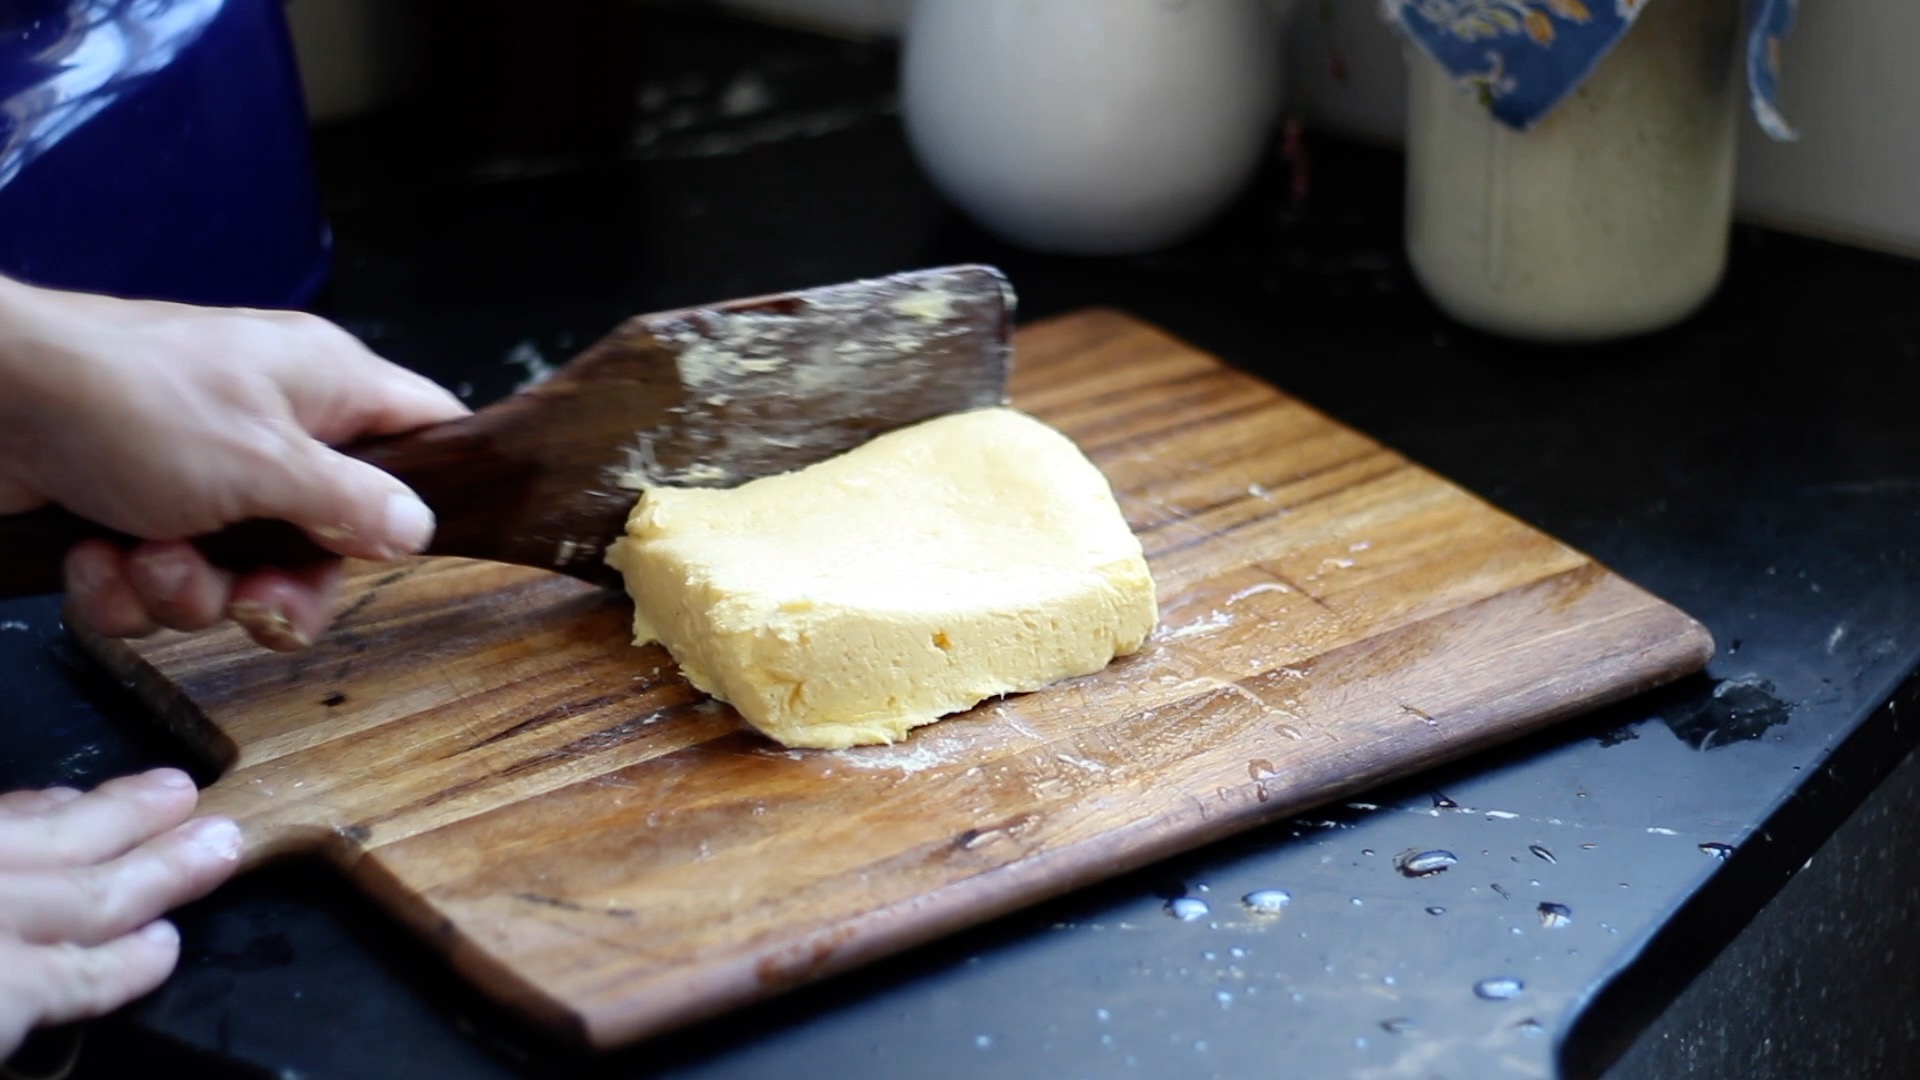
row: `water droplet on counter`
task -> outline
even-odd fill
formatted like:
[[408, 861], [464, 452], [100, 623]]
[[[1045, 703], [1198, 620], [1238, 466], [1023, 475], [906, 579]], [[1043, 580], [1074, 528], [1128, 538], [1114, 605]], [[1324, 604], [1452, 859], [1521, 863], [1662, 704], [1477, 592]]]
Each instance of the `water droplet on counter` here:
[[1242, 904], [1251, 913], [1264, 916], [1276, 916], [1282, 913], [1285, 907], [1291, 903], [1292, 897], [1288, 890], [1279, 888], [1257, 890], [1246, 894], [1242, 899]]
[[1391, 1034], [1400, 1034], [1413, 1029], [1417, 1026], [1412, 1019], [1405, 1017], [1396, 1017], [1381, 1021], [1379, 1026], [1385, 1031]]
[[1442, 915], [1446, 913], [1446, 907], [1436, 905], [1434, 906], [1428, 906], [1425, 910], [1429, 915], [1438, 916]]
[[1530, 844], [1528, 850], [1535, 856], [1551, 864], [1556, 864], [1557, 860], [1551, 851], [1542, 845], [1536, 844]]
[[1431, 798], [1434, 807], [1438, 809], [1459, 809], [1459, 804], [1454, 800], [1443, 793], [1433, 791]]
[[1256, 781], [1275, 778], [1279, 775], [1274, 765], [1269, 759], [1257, 758], [1249, 761], [1248, 766], [1248, 771], [1250, 778]]
[[1563, 928], [1571, 923], [1571, 908], [1563, 904], [1551, 902], [1543, 902], [1538, 905], [1537, 910], [1542, 926], [1548, 928]]
[[1234, 999], [1234, 995], [1230, 991], [1222, 990], [1218, 990], [1214, 996], [1216, 1001], [1224, 1008], [1230, 1006]]
[[1111, 1014], [1109, 1010], [1105, 1008], [1096, 1008], [1094, 1011], [1095, 1018], [1101, 1022], [1105, 1022], [1111, 1019]]
[[1409, 878], [1421, 878], [1446, 871], [1458, 863], [1458, 857], [1449, 851], [1437, 849], [1422, 851], [1408, 850], [1395, 858], [1395, 868], [1403, 876]]
[[1245, 958], [1248, 954], [1246, 949], [1237, 946], [1230, 949], [1230, 956], [1237, 958]]
[[1514, 1023], [1513, 1028], [1521, 1034], [1528, 1036], [1537, 1036], [1545, 1033], [1545, 1027], [1536, 1019], [1529, 1017]]
[[1518, 996], [1524, 990], [1524, 983], [1518, 978], [1510, 976], [1497, 976], [1480, 980], [1472, 987], [1475, 995], [1485, 1000], [1494, 1001], [1508, 1000]]
[[1354, 906], [1363, 906], [1364, 901], [1358, 896], [1350, 898], [1350, 903]]
[[990, 1035], [982, 1034], [974, 1036], [974, 1044], [977, 1048], [984, 1049], [990, 1048], [993, 1044], [993, 1040]]
[[1593, 850], [1597, 848], [1597, 844], [1592, 842], [1581, 843], [1580, 848], [1583, 850]]
[[1697, 845], [1700, 851], [1717, 859], [1725, 860], [1733, 853], [1734, 849], [1732, 845], [1716, 842], [1704, 842]]
[[1511, 899], [1510, 893], [1498, 883], [1491, 883], [1490, 888], [1504, 899]]
[[1195, 921], [1206, 917], [1211, 910], [1207, 902], [1195, 897], [1178, 897], [1167, 902], [1165, 906], [1167, 913], [1173, 917], [1185, 922]]

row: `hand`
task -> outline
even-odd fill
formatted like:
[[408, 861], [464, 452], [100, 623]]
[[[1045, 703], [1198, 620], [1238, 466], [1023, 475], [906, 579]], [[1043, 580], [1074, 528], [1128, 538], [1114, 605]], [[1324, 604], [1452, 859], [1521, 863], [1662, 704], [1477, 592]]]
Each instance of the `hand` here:
[[205, 894], [229, 876], [237, 866], [241, 842], [238, 828], [225, 817], [188, 820], [198, 798], [191, 778], [176, 769], [158, 769], [141, 775], [108, 781], [86, 795], [67, 788], [0, 794], [0, 1061], [11, 1055], [34, 1027], [100, 1016], [154, 989], [172, 972], [179, 955], [179, 932], [159, 915]]
[[212, 567], [186, 540], [250, 518], [282, 519], [302, 527], [321, 547], [343, 556], [386, 560], [423, 550], [435, 529], [432, 513], [400, 480], [327, 446], [361, 436], [395, 433], [466, 414], [457, 398], [426, 379], [375, 356], [345, 331], [317, 317], [291, 312], [201, 308], [38, 289], [0, 278], [0, 513], [17, 513], [50, 503], [147, 541], [126, 552], [102, 541], [77, 544], [65, 564], [70, 616], [109, 636], [141, 636], [161, 626], [194, 631], [231, 616], [265, 646], [286, 651], [311, 643], [330, 619], [340, 564], [267, 569], [237, 577]]

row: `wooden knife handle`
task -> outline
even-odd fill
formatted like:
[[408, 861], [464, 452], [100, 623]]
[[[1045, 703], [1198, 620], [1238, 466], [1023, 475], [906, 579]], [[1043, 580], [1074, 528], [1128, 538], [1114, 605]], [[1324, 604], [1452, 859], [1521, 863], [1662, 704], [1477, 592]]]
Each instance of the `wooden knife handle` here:
[[[470, 452], [475, 426], [471, 417], [400, 435], [357, 442], [335, 448], [341, 452], [375, 464], [409, 485], [440, 515], [443, 507], [457, 507], [470, 513], [476, 497], [476, 477], [463, 456]], [[134, 537], [93, 523], [57, 506], [14, 515], [0, 515], [0, 599], [54, 593], [64, 590], [62, 567], [67, 552], [82, 539], [104, 539], [126, 548], [140, 542]], [[336, 557], [310, 539], [301, 528], [283, 521], [249, 520], [191, 541], [216, 566], [240, 573], [269, 566], [294, 567]], [[465, 554], [452, 549], [473, 530], [443, 519], [442, 532], [451, 524], [448, 543], [437, 533], [429, 554]]]
[[[62, 568], [64, 557], [74, 544], [85, 539], [105, 539], [122, 547], [138, 543], [136, 538], [95, 524], [56, 506], [21, 514], [0, 516], [0, 599], [63, 591]], [[334, 556], [312, 542], [300, 528], [284, 522], [262, 520], [245, 522], [192, 541], [214, 565], [240, 572], [264, 566], [298, 566]]]

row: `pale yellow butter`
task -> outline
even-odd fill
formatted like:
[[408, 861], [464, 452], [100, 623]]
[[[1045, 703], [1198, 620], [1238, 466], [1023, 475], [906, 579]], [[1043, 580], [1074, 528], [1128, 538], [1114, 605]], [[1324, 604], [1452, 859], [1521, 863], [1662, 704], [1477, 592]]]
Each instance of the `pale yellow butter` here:
[[831, 748], [897, 741], [911, 729], [1000, 694], [1034, 690], [1061, 679], [1093, 672], [1140, 648], [1159, 620], [1154, 587], [1140, 544], [1122, 517], [1107, 480], [1067, 437], [1019, 410], [994, 408], [943, 417], [896, 431], [804, 470], [757, 480], [730, 490], [658, 488], [644, 492], [607, 558], [623, 575], [635, 603], [635, 644], [661, 641], [696, 687], [733, 705], [752, 726], [788, 746]]

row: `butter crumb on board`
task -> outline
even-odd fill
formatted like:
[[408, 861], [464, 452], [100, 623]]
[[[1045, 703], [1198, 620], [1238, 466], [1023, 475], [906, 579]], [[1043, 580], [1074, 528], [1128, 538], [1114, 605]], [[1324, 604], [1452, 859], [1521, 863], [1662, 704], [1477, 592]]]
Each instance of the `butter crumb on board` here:
[[834, 749], [901, 740], [912, 728], [967, 709], [992, 696], [1029, 691], [1095, 670], [1140, 649], [1159, 621], [1155, 590], [1140, 543], [1128, 527], [1105, 477], [1068, 437], [1023, 412], [1002, 407], [948, 415], [895, 431], [814, 466], [725, 490], [660, 487], [643, 492], [606, 561], [622, 573], [635, 604], [634, 644], [663, 643], [695, 687], [731, 704], [754, 728], [789, 747]]

